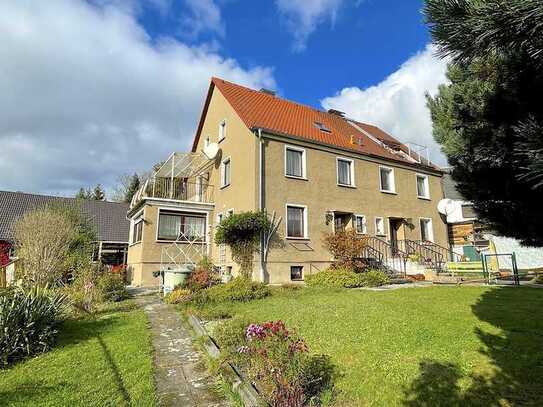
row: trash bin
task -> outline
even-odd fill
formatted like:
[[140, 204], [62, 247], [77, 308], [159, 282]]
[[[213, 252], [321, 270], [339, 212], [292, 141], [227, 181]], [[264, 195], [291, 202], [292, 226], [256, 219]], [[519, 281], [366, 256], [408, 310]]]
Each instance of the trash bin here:
[[174, 290], [175, 287], [183, 283], [193, 271], [193, 266], [189, 265], [181, 266], [175, 269], [168, 269], [164, 271], [164, 275], [163, 290], [165, 295]]

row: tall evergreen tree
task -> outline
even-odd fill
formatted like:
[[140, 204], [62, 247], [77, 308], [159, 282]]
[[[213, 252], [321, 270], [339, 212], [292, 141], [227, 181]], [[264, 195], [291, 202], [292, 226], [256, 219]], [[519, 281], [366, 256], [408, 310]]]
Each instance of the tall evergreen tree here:
[[434, 137], [442, 148], [453, 168], [453, 177], [458, 183], [460, 192], [472, 202], [481, 219], [498, 233], [519, 239], [525, 244], [543, 246], [543, 211], [538, 207], [543, 195], [543, 105], [540, 100], [543, 89], [542, 58], [543, 11], [542, 2], [530, 0], [427, 0], [425, 11], [432, 35], [442, 55], [447, 55], [452, 59], [448, 71], [449, 84], [441, 86], [437, 95], [428, 99], [434, 127]]
[[138, 190], [140, 187], [140, 179], [137, 173], [134, 173], [130, 179], [130, 181], [124, 198], [124, 202], [130, 203], [134, 195]]

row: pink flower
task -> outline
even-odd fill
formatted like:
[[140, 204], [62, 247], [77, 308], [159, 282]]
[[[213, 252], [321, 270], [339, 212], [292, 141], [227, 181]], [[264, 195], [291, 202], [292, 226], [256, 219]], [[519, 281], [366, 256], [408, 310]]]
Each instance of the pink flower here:
[[266, 335], [265, 329], [261, 326], [256, 324], [252, 324], [247, 327], [246, 332], [246, 336], [248, 340], [251, 340], [256, 338], [260, 339], [265, 337]]

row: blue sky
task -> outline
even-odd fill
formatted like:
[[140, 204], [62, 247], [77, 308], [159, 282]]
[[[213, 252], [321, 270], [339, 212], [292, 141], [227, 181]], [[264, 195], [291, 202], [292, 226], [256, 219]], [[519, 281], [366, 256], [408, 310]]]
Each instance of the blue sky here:
[[190, 8], [186, 3], [178, 2], [172, 6], [171, 13], [165, 15], [151, 5], [146, 6], [144, 13], [139, 17], [143, 25], [155, 39], [161, 36], [175, 36], [181, 40], [196, 44], [217, 41], [216, 45], [223, 56], [235, 59], [245, 66], [271, 66], [281, 94], [290, 99], [317, 106], [320, 100], [347, 86], [367, 87], [381, 81], [417, 52], [423, 49], [430, 40], [421, 10], [424, 2], [416, 0], [373, 0], [340, 2], [334, 21], [329, 17], [324, 19], [309, 36], [304, 50], [294, 50], [293, 34], [274, 1], [226, 0], [219, 2], [224, 28], [222, 33], [206, 29], [197, 36], [188, 35], [180, 25], [179, 15], [190, 14]]
[[436, 58], [421, 12], [422, 1], [408, 0], [57, 0], [53, 2], [19, 1], [0, 2], [0, 89], [7, 98], [0, 99], [0, 189], [72, 196], [79, 188], [102, 184], [111, 196], [120, 175], [146, 171], [173, 151], [186, 151], [191, 143], [211, 76], [217, 76], [257, 89], [264, 87], [276, 89], [280, 96], [321, 109], [337, 109], [358, 120], [376, 125], [404, 142], [413, 142], [428, 146], [431, 158], [439, 164], [446, 163], [432, 136], [431, 120], [425, 102], [425, 93], [436, 94], [439, 85], [445, 82], [446, 61]]

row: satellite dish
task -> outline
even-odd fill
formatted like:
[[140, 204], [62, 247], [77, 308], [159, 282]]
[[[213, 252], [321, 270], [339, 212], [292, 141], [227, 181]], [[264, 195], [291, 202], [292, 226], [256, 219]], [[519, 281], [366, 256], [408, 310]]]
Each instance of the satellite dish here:
[[440, 200], [437, 206], [438, 212], [446, 216], [450, 214], [454, 211], [454, 202], [452, 199], [446, 198], [441, 200]]
[[206, 156], [209, 160], [213, 160], [217, 155], [219, 150], [219, 145], [216, 143], [211, 143], [203, 149], [203, 151]]

